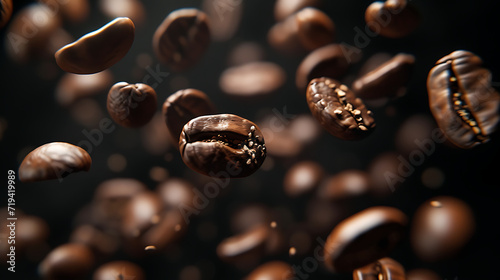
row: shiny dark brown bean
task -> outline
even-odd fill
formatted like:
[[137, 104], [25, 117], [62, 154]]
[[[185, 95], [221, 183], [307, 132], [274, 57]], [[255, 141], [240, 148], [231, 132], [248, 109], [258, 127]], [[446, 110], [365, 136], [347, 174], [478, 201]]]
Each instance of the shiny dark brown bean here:
[[409, 270], [406, 274], [407, 278], [405, 279], [410, 280], [442, 280], [442, 278], [435, 272], [431, 270], [427, 269], [411, 269], [413, 270]]
[[86, 275], [89, 274], [94, 262], [94, 257], [91, 250], [84, 245], [73, 243], [67, 243], [57, 247], [50, 252], [39, 265], [38, 271], [42, 279], [53, 280], [85, 279]]
[[306, 95], [308, 105], [312, 114], [325, 130], [331, 134], [341, 139], [348, 140], [358, 140], [367, 137], [375, 129], [375, 123], [370, 110], [368, 110], [361, 100], [346, 86], [335, 80], [327, 78], [319, 78], [311, 81], [308, 86]]
[[395, 97], [406, 84], [411, 76], [415, 59], [414, 55], [402, 54], [398, 54], [391, 59], [358, 79], [354, 81], [351, 88], [355, 92], [357, 96], [363, 99], [374, 99], [386, 97]]
[[271, 280], [290, 280], [294, 278], [294, 271], [292, 267], [288, 264], [282, 261], [271, 261], [263, 264], [254, 269], [251, 273], [244, 278], [246, 280], [264, 280], [262, 279]]
[[318, 191], [318, 197], [325, 198], [331, 200], [340, 200], [365, 194], [371, 189], [371, 184], [369, 176], [366, 172], [358, 170], [346, 170], [332, 176], [322, 183]]
[[95, 74], [85, 75], [81, 75], [70, 73], [66, 73], [59, 81], [56, 90], [56, 98], [59, 104], [63, 106], [69, 106], [73, 104], [78, 100], [87, 97], [93, 96], [107, 91], [112, 86], [113, 80], [113, 76], [111, 70], [105, 70]]
[[0, 28], [4, 27], [10, 19], [11, 18], [13, 9], [12, 0], [0, 0]]
[[191, 9], [185, 8], [174, 11], [168, 15], [156, 30], [153, 39], [153, 46], [156, 56], [173, 71], [180, 72], [192, 67], [200, 60], [210, 44], [210, 33], [207, 15], [203, 12], [196, 9]]
[[124, 279], [142, 280], [146, 279], [144, 271], [138, 265], [128, 261], [113, 261], [104, 264], [97, 268], [93, 275], [93, 280], [126, 280]]
[[141, 1], [137, 0], [100, 0], [99, 3], [100, 10], [107, 16], [110, 18], [123, 17], [128, 17], [133, 21], [135, 25], [139, 25], [143, 24], [146, 18], [146, 13], [144, 5]]
[[54, 142], [40, 146], [28, 154], [24, 159], [19, 168], [19, 179], [23, 182], [32, 182], [37, 181], [57, 179], [61, 180], [69, 174], [81, 171], [89, 171], [92, 161], [90, 156], [86, 151], [79, 147], [68, 143], [60, 142]]
[[65, 46], [55, 53], [56, 62], [60, 68], [67, 72], [78, 74], [93, 74], [105, 70], [118, 62], [127, 54], [134, 40], [135, 32], [135, 25], [129, 18], [123, 17], [115, 19], [99, 29], [85, 35], [73, 43]]
[[200, 90], [194, 89], [184, 89], [176, 92], [167, 98], [162, 107], [162, 112], [173, 144], [178, 148], [179, 139], [184, 125], [192, 119], [199, 116], [215, 114], [216, 112], [215, 107], [208, 96]]
[[360, 268], [353, 271], [353, 280], [406, 280], [405, 271], [404, 267], [399, 263], [393, 259], [385, 257], [373, 263]]
[[408, 35], [416, 29], [420, 23], [420, 16], [417, 10], [405, 0], [388, 0], [384, 2], [380, 1], [373, 2], [365, 11], [365, 20], [369, 28], [373, 31], [385, 37], [394, 38], [400, 38]]
[[407, 223], [407, 216], [399, 210], [395, 208], [383, 206], [376, 206], [364, 210], [344, 220], [335, 227], [329, 235], [326, 242], [324, 250], [325, 256], [325, 264], [330, 270], [338, 272], [351, 272], [355, 269], [366, 265], [386, 256], [390, 253], [403, 237], [405, 227]]
[[238, 29], [243, 15], [243, 0], [204, 0], [202, 4], [203, 10], [210, 19], [210, 31], [214, 41], [226, 41], [232, 38]]
[[280, 21], [284, 20], [289, 16], [302, 9], [308, 7], [319, 7], [321, 4], [321, 0], [277, 0], [275, 3], [274, 12], [275, 20]]
[[213, 177], [231, 177], [236, 178], [249, 176], [259, 169], [266, 157], [266, 149], [263, 136], [260, 130], [255, 123], [238, 116], [230, 114], [221, 114], [198, 117], [188, 122], [184, 127], [180, 138], [179, 145], [180, 152], [184, 163], [194, 170], [202, 174]]
[[107, 108], [108, 112], [114, 121], [120, 125], [126, 127], [141, 127], [150, 121], [156, 112], [157, 98], [155, 90], [148, 85], [140, 83], [136, 84], [129, 84], [125, 82], [119, 82], [112, 86], [108, 93], [107, 102]]
[[414, 251], [421, 259], [430, 262], [440, 261], [450, 257], [459, 252], [470, 239], [475, 231], [475, 219], [471, 208], [463, 201], [457, 198], [445, 196], [431, 198], [421, 205], [416, 211], [412, 222], [411, 235], [411, 240]]
[[498, 112], [500, 104], [500, 95], [491, 85], [491, 75], [490, 71], [482, 67], [482, 60], [471, 52], [460, 50], [452, 53], [438, 60], [435, 67], [431, 69], [427, 81], [427, 87], [429, 95], [429, 103], [431, 111], [439, 126], [449, 140], [456, 146], [462, 148], [470, 148], [488, 141], [490, 136], [496, 129], [500, 117]]
[[313, 161], [301, 161], [290, 168], [285, 175], [283, 184], [286, 194], [292, 197], [296, 197], [310, 192], [314, 190], [319, 184], [324, 174], [324, 170], [322, 166], [317, 163]]

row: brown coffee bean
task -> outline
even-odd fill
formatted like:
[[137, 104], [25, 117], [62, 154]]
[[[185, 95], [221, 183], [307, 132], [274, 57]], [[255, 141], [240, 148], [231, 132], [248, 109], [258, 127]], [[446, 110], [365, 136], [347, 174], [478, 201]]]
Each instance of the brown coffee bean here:
[[124, 17], [128, 17], [133, 21], [135, 25], [139, 25], [143, 24], [146, 19], [146, 11], [144, 5], [141, 1], [137, 0], [100, 0], [99, 3], [100, 10], [107, 16], [110, 18]]
[[253, 62], [246, 64], [226, 69], [220, 76], [219, 85], [223, 92], [233, 97], [247, 99], [255, 99], [262, 96], [266, 96], [274, 92], [284, 85], [286, 78], [285, 71], [277, 64], [269, 62]]
[[399, 210], [395, 208], [383, 206], [376, 206], [364, 210], [344, 220], [336, 226], [328, 236], [324, 249], [326, 266], [331, 270], [337, 272], [351, 272], [355, 269], [364, 266], [388, 255], [399, 242], [402, 238], [407, 221], [406, 215]]
[[129, 84], [125, 82], [119, 82], [112, 86], [108, 93], [107, 102], [107, 110], [113, 120], [121, 126], [134, 128], [143, 126], [150, 121], [156, 112], [157, 102], [157, 98], [155, 90], [148, 85], [140, 83], [134, 84]]
[[156, 56], [173, 71], [180, 72], [192, 67], [200, 60], [208, 48], [210, 41], [210, 33], [207, 15], [203, 12], [196, 9], [191, 9], [185, 8], [176, 10], [169, 14], [156, 30], [153, 39], [153, 46]]
[[39, 273], [42, 279], [52, 280], [75, 279], [85, 279], [86, 275], [89, 274], [94, 264], [94, 257], [91, 250], [87, 246], [74, 243], [67, 243], [57, 247], [50, 252], [39, 265]]
[[304, 8], [309, 7], [318, 7], [322, 4], [320, 0], [276, 0], [274, 8], [274, 12], [275, 20], [279, 22], [280, 21], [285, 20], [289, 16]]
[[94, 272], [92, 280], [126, 280], [124, 279], [142, 280], [146, 279], [144, 271], [138, 265], [128, 261], [112, 261], [102, 265]]
[[194, 118], [205, 115], [215, 114], [216, 110], [214, 105], [205, 93], [196, 89], [184, 89], [176, 92], [167, 98], [162, 107], [162, 112], [170, 135], [171, 141], [178, 148], [179, 138], [185, 124]]
[[353, 271], [353, 280], [406, 280], [405, 271], [404, 267], [399, 263], [393, 259], [385, 257], [373, 263], [360, 268]]
[[260, 280], [264, 279], [269, 280], [290, 280], [294, 278], [294, 271], [292, 267], [288, 264], [282, 261], [270, 261], [261, 265], [256, 268], [248, 275], [243, 279], [248, 280]]
[[12, 0], [0, 0], [0, 28], [4, 27], [10, 19], [11, 18], [13, 9]]
[[109, 70], [105, 70], [95, 74], [85, 75], [81, 75], [70, 73], [65, 73], [59, 81], [56, 90], [56, 98], [59, 104], [63, 106], [69, 106], [75, 103], [76, 101], [86, 97], [94, 96], [107, 91], [111, 86], [113, 82], [113, 73]]
[[380, 1], [373, 2], [365, 11], [365, 20], [369, 28], [373, 31], [385, 37], [394, 38], [400, 38], [408, 35], [416, 29], [421, 22], [420, 15], [414, 6], [408, 4], [406, 0], [388, 0], [384, 2]]
[[86, 151], [79, 147], [74, 145], [62, 142], [53, 142], [41, 146], [29, 153], [24, 159], [19, 168], [19, 179], [23, 182], [31, 182], [56, 179], [63, 180], [61, 179], [72, 173], [89, 170], [92, 162], [90, 155]]
[[323, 182], [320, 186], [317, 193], [319, 197], [326, 199], [333, 200], [340, 200], [362, 195], [366, 193], [371, 190], [371, 184], [369, 176], [366, 172], [358, 170], [346, 170], [332, 176]]
[[144, 234], [146, 231], [159, 222], [163, 208], [163, 204], [160, 198], [154, 192], [148, 191], [143, 191], [131, 198], [125, 207], [123, 211], [122, 231], [124, 236], [127, 238], [137, 238]]
[[65, 46], [55, 53], [56, 62], [63, 71], [78, 74], [93, 74], [105, 70], [118, 62], [126, 55], [133, 43], [135, 34], [135, 27], [133, 22], [129, 18], [123, 17], [115, 19], [99, 29], [93, 32], [87, 34], [71, 44]]
[[214, 41], [226, 41], [232, 38], [238, 29], [243, 15], [243, 0], [204, 0], [202, 4], [203, 11], [206, 13], [210, 20], [210, 32]]
[[236, 178], [249, 176], [259, 169], [266, 157], [266, 148], [263, 135], [255, 123], [238, 116], [230, 114], [222, 114], [198, 117], [188, 122], [184, 127], [180, 137], [179, 146], [180, 152], [184, 163], [194, 170], [202, 174], [213, 177], [223, 177]]
[[187, 208], [185, 207], [196, 208], [193, 204], [196, 197], [195, 193], [193, 191], [194, 185], [187, 180], [180, 178], [171, 178], [159, 184], [156, 190], [158, 194], [163, 201], [164, 205], [170, 208], [177, 209], [181, 207]]
[[283, 184], [284, 188], [286, 194], [292, 197], [296, 197], [308, 193], [312, 192], [319, 184], [322, 179], [324, 174], [324, 170], [322, 166], [317, 163], [313, 161], [302, 161], [297, 163], [290, 168], [285, 175]]
[[388, 61], [380, 65], [375, 69], [364, 75], [355, 81], [353, 83], [351, 88], [355, 92], [357, 96], [363, 99], [376, 99], [386, 97], [395, 97], [407, 83], [411, 76], [415, 60], [415, 56], [406, 54], [398, 54]]
[[470, 207], [463, 201], [457, 198], [446, 196], [442, 196], [432, 198], [423, 203], [416, 211], [412, 222], [411, 235], [411, 240], [413, 248], [416, 254], [422, 259], [429, 262], [435, 262], [443, 260], [450, 257], [459, 252], [470, 239], [475, 231], [475, 221], [473, 213]]
[[406, 273], [407, 280], [442, 280], [442, 278], [435, 272], [431, 270], [427, 269], [412, 269]]
[[482, 67], [482, 60], [471, 52], [460, 50], [452, 53], [438, 60], [435, 67], [431, 69], [427, 81], [427, 87], [429, 95], [429, 103], [431, 111], [438, 125], [451, 143], [460, 148], [470, 148], [488, 141], [490, 136], [496, 129], [499, 119], [500, 94], [491, 86], [491, 75], [490, 71]]
[[361, 100], [346, 86], [335, 80], [327, 78], [319, 78], [311, 81], [308, 86], [306, 95], [308, 105], [312, 114], [325, 130], [331, 134], [341, 139], [348, 140], [358, 140], [367, 137], [375, 129], [375, 123], [370, 110], [368, 110]]

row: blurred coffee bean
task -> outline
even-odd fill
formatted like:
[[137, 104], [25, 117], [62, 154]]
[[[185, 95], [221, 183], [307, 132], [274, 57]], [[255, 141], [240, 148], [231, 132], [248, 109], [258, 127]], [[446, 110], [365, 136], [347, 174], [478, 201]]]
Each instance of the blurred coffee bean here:
[[177, 209], [180, 207], [187, 207], [194, 208], [195, 206], [193, 205], [196, 195], [193, 190], [194, 188], [193, 184], [185, 179], [179, 178], [171, 178], [159, 184], [156, 190], [165, 205], [170, 208]]
[[264, 280], [262, 279], [271, 280], [290, 280], [294, 278], [294, 271], [292, 267], [288, 264], [282, 261], [270, 261], [261, 265], [256, 268], [248, 275], [243, 279], [248, 280]]
[[228, 66], [240, 66], [248, 63], [260, 61], [266, 57], [264, 48], [260, 44], [256, 42], [249, 41], [240, 43], [233, 47], [229, 54], [228, 53], [227, 62]]
[[214, 41], [226, 41], [232, 38], [237, 31], [243, 15], [243, 0], [203, 0], [202, 4], [202, 8], [210, 20], [210, 32]]
[[328, 236], [324, 249], [326, 266], [331, 270], [337, 272], [351, 272], [355, 269], [364, 266], [388, 255], [396, 246], [402, 238], [407, 224], [407, 219], [406, 215], [396, 208], [383, 206], [374, 206], [366, 209], [344, 220], [336, 226]]
[[143, 126], [151, 120], [156, 112], [157, 102], [157, 98], [155, 90], [147, 84], [138, 83], [136, 84], [129, 84], [125, 82], [119, 82], [112, 86], [108, 93], [107, 102], [107, 111], [115, 122], [124, 127], [135, 128]]
[[39, 265], [38, 271], [41, 278], [48, 280], [70, 280], [85, 279], [90, 272], [94, 264], [94, 257], [91, 250], [87, 246], [74, 243], [67, 243], [57, 247], [50, 252]]
[[184, 71], [194, 66], [202, 57], [208, 48], [211, 40], [210, 28], [208, 21], [208, 16], [200, 10], [188, 8], [182, 8], [174, 11], [170, 13], [155, 31], [153, 39], [153, 48], [158, 59], [169, 67], [172, 71], [179, 72]]
[[56, 11], [57, 14], [62, 17], [66, 20], [72, 23], [82, 23], [86, 19], [87, 19], [90, 13], [90, 5], [88, 0], [73, 0], [69, 1], [53, 0], [37, 0], [40, 2], [48, 6], [52, 11]]
[[360, 68], [357, 74], [358, 79], [359, 78], [370, 72], [374, 70], [381, 65], [387, 62], [392, 58], [394, 57], [390, 54], [385, 52], [378, 52], [368, 58]]
[[133, 21], [136, 26], [142, 25], [146, 19], [146, 11], [143, 4], [140, 0], [99, 0], [99, 7], [103, 14], [110, 18], [125, 17], [129, 18]]
[[122, 232], [126, 238], [138, 238], [154, 225], [158, 223], [161, 218], [161, 213], [163, 210], [163, 203], [156, 193], [149, 191], [144, 191], [132, 196], [123, 211]]
[[233, 233], [240, 233], [245, 232], [259, 225], [270, 225], [273, 219], [271, 212], [269, 208], [262, 204], [246, 204], [240, 206], [233, 211], [230, 219], [230, 226]]
[[373, 185], [372, 193], [376, 196], [386, 196], [396, 191], [401, 184], [409, 176], [409, 172], [413, 172], [404, 164], [408, 161], [402, 161], [403, 157], [394, 152], [385, 152], [375, 157], [371, 162], [368, 168], [368, 172], [370, 176], [372, 187]]
[[10, 19], [11, 18], [13, 9], [12, 0], [0, 0], [0, 28], [4, 27]]
[[416, 211], [413, 218], [411, 230], [411, 242], [414, 250], [418, 257], [425, 261], [432, 262], [442, 261], [455, 255], [466, 245], [472, 236], [475, 230], [475, 220], [472, 210], [468, 204], [457, 198], [446, 196], [440, 196], [431, 198], [422, 204]]
[[279, 65], [269, 62], [252, 62], [247, 64], [242, 65], [226, 69], [221, 75], [219, 81], [219, 85], [223, 92], [232, 97], [241, 98], [247, 100], [255, 99], [259, 97], [266, 96], [275, 92], [284, 85], [286, 79], [285, 72]]
[[309, 7], [318, 7], [322, 5], [321, 0], [276, 0], [274, 8], [274, 16], [276, 21], [280, 21], [284, 20], [289, 16], [304, 8]]
[[406, 272], [406, 279], [409, 280], [442, 280], [442, 278], [435, 272], [431, 270], [427, 269], [413, 269]]
[[142, 268], [136, 264], [128, 261], [112, 261], [107, 263], [106, 263], [97, 268], [93, 275], [93, 280], [123, 280], [127, 279], [140, 280], [145, 280], [145, 274]]
[[19, 168], [19, 179], [23, 182], [31, 182], [56, 179], [61, 180], [69, 174], [81, 171], [89, 171], [92, 161], [91, 157], [86, 151], [79, 147], [68, 143], [60, 142], [52, 142], [38, 147], [27, 155], [22, 162]]
[[432, 152], [433, 154], [436, 144], [432, 138], [432, 134], [436, 127], [435, 123], [430, 116], [422, 114], [418, 114], [411, 116], [404, 121], [399, 128], [396, 134], [395, 143], [398, 150], [405, 155], [408, 155], [414, 151], [418, 150], [424, 152], [429, 156]]
[[416, 8], [410, 4], [405, 0], [389, 0], [385, 1], [377, 1], [372, 3], [365, 11], [365, 20], [368, 26], [375, 34], [379, 34], [385, 37], [394, 38], [399, 38], [407, 36], [419, 26], [421, 20], [420, 15]]
[[353, 270], [353, 280], [406, 280], [405, 271], [404, 267], [399, 263], [393, 259], [385, 257], [373, 263], [357, 269]]
[[172, 142], [167, 126], [166, 126], [164, 117], [161, 112], [157, 112], [150, 121], [143, 127], [141, 132], [142, 136], [142, 141], [144, 149], [151, 154], [156, 156], [165, 154], [171, 146], [178, 146], [178, 144]]
[[324, 175], [324, 170], [322, 166], [317, 163], [313, 161], [302, 161], [297, 163], [290, 168], [285, 175], [283, 183], [284, 189], [286, 194], [292, 197], [300, 196], [311, 192], [318, 186]]
[[174, 146], [178, 148], [179, 140], [184, 125], [192, 119], [204, 115], [211, 115], [217, 113], [214, 105], [208, 96], [202, 91], [195, 89], [184, 89], [176, 92], [169, 96], [163, 104], [162, 111], [166, 126], [168, 129], [171, 141]]
[[371, 190], [371, 182], [369, 176], [366, 172], [358, 170], [346, 170], [329, 177], [323, 182], [318, 189], [317, 196], [324, 199], [335, 200], [340, 200], [358, 196], [365, 194]]
[[290, 122], [287, 129], [290, 133], [292, 137], [303, 144], [310, 144], [317, 140], [322, 132], [321, 126], [318, 123], [310, 114], [301, 114], [294, 117]]
[[55, 54], [55, 58], [57, 63], [61, 69], [67, 72], [78, 74], [93, 74], [107, 69], [115, 64], [123, 58], [128, 52], [134, 40], [135, 32], [135, 27], [133, 22], [129, 18], [121, 17], [113, 20], [96, 31], [86, 34], [76, 41], [59, 49]]
[[172, 209], [162, 212], [159, 222], [152, 227], [143, 234], [140, 244], [143, 252], [147, 246], [154, 246], [156, 250], [160, 252], [164, 251], [167, 246], [181, 239], [181, 237], [185, 235], [188, 225], [186, 221], [188, 217], [186, 213], [182, 212], [178, 209]]
[[69, 106], [73, 104], [79, 99], [105, 93], [111, 86], [113, 82], [113, 73], [109, 70], [105, 70], [98, 73], [87, 75], [81, 75], [70, 73], [63, 75], [59, 81], [56, 88], [56, 99], [61, 106]]

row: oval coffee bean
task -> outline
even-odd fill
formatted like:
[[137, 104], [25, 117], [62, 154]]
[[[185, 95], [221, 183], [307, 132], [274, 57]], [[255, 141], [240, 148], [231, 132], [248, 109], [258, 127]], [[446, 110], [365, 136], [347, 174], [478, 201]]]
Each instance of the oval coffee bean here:
[[431, 70], [427, 80], [427, 87], [429, 95], [429, 103], [431, 111], [439, 126], [447, 138], [456, 146], [462, 148], [471, 148], [489, 140], [489, 135], [495, 131], [499, 120], [500, 95], [491, 85], [491, 75], [490, 71], [482, 67], [482, 60], [471, 52], [460, 50], [441, 58]]
[[22, 162], [19, 168], [19, 179], [23, 182], [30, 182], [55, 179], [61, 180], [69, 174], [81, 171], [89, 171], [92, 161], [90, 156], [86, 151], [79, 147], [68, 143], [60, 142], [53, 142], [41, 146], [29, 153]]
[[123, 280], [127, 279], [140, 280], [144, 280], [145, 276], [144, 272], [141, 267], [131, 262], [127, 261], [112, 261], [102, 265], [94, 272], [92, 280]]
[[304, 194], [308, 193], [314, 190], [319, 184], [324, 175], [324, 171], [323, 167], [319, 164], [313, 161], [301, 161], [290, 168], [285, 175], [283, 183], [284, 189], [286, 194], [292, 197], [297, 197]]
[[258, 225], [247, 231], [225, 239], [218, 245], [216, 251], [219, 258], [224, 261], [230, 263], [240, 264], [244, 265], [248, 263], [253, 263], [260, 260], [260, 259], [265, 253], [265, 249], [268, 238], [269, 240], [270, 232], [269, 225]]
[[353, 271], [353, 280], [406, 280], [404, 267], [396, 261], [390, 258], [386, 257], [379, 260], [373, 263], [357, 269]]
[[190, 182], [184, 179], [180, 178], [169, 178], [168, 180], [163, 182], [159, 184], [156, 190], [161, 199], [162, 199], [165, 206], [175, 209], [191, 207], [191, 208], [196, 207], [194, 204], [197, 197], [194, 191], [193, 192], [194, 186]]
[[325, 130], [331, 134], [341, 139], [348, 140], [358, 140], [368, 136], [375, 129], [375, 122], [370, 111], [366, 107], [360, 99], [346, 86], [335, 80], [323, 77], [311, 81], [308, 86], [306, 95], [308, 105], [312, 114]]
[[108, 93], [107, 102], [107, 108], [108, 112], [114, 121], [120, 125], [126, 127], [139, 127], [144, 125], [152, 119], [156, 111], [157, 101], [156, 91], [148, 85], [139, 83], [133, 85], [125, 82], [119, 82], [112, 86]]
[[180, 135], [185, 124], [195, 117], [214, 114], [216, 113], [215, 107], [208, 96], [202, 91], [195, 89], [184, 89], [176, 92], [167, 98], [163, 105], [162, 110], [166, 125], [169, 131], [170, 137], [175, 146], [178, 147], [179, 139]]
[[326, 180], [321, 185], [318, 190], [318, 196], [325, 199], [334, 200], [340, 200], [360, 196], [366, 193], [371, 190], [371, 184], [369, 175], [366, 172], [358, 170], [346, 170], [332, 176]]
[[38, 271], [42, 279], [52, 280], [53, 279], [84, 279], [91, 269], [94, 264], [94, 257], [92, 251], [87, 246], [74, 243], [67, 243], [57, 247], [50, 252], [39, 265]]
[[292, 267], [288, 264], [282, 261], [271, 261], [263, 264], [254, 269], [248, 276], [243, 279], [248, 280], [264, 280], [262, 279], [271, 280], [289, 280], [294, 279], [294, 271]]
[[236, 178], [249, 176], [259, 169], [266, 157], [266, 149], [263, 136], [260, 130], [255, 123], [238, 116], [230, 114], [221, 114], [198, 117], [188, 122], [184, 127], [180, 137], [179, 146], [180, 152], [184, 163], [194, 170], [202, 174], [213, 177], [223, 177]]
[[133, 43], [135, 34], [135, 25], [129, 18], [123, 17], [115, 19], [99, 29], [85, 35], [76, 41], [58, 50], [55, 54], [56, 62], [63, 71], [78, 74], [93, 74], [105, 70], [118, 62], [126, 55]]
[[153, 39], [153, 46], [156, 56], [173, 71], [180, 72], [192, 67], [200, 60], [210, 44], [210, 32], [208, 22], [208, 18], [206, 14], [200, 10], [184, 8], [171, 12], [155, 31]]
[[13, 8], [12, 1], [13, 0], [0, 0], [0, 28], [1, 28], [6, 25], [12, 15]]
[[416, 29], [420, 23], [420, 16], [417, 10], [405, 0], [388, 0], [384, 2], [379, 1], [374, 2], [365, 10], [365, 20], [368, 26], [372, 31], [389, 38], [400, 38], [408, 35]]
[[388, 255], [400, 241], [402, 239], [407, 222], [407, 216], [399, 210], [395, 208], [383, 206], [376, 206], [364, 210], [342, 221], [332, 230], [327, 239], [324, 250], [326, 267], [335, 272], [351, 272], [355, 269], [364, 266]]

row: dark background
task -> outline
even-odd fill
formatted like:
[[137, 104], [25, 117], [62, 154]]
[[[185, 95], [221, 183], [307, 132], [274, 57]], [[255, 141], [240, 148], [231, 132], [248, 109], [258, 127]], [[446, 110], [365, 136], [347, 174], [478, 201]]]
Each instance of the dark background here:
[[[215, 254], [215, 247], [223, 239], [231, 235], [228, 220], [236, 206], [246, 203], [262, 203], [273, 209], [288, 209], [295, 221], [302, 221], [307, 199], [292, 199], [283, 194], [282, 179], [288, 167], [301, 159], [311, 159], [319, 161], [330, 175], [351, 168], [366, 169], [373, 158], [385, 151], [394, 151], [394, 136], [400, 124], [410, 116], [419, 113], [429, 114], [425, 84], [428, 72], [437, 60], [457, 49], [469, 50], [480, 56], [493, 75], [493, 81], [500, 81], [497, 35], [499, 26], [496, 6], [492, 6], [491, 1], [411, 1], [422, 12], [423, 20], [417, 31], [402, 39], [388, 39], [380, 36], [374, 37], [363, 51], [363, 60], [348, 71], [354, 75], [362, 63], [373, 54], [383, 51], [392, 54], [404, 52], [416, 55], [416, 67], [406, 95], [379, 108], [373, 108], [377, 122], [377, 130], [367, 139], [356, 142], [341, 141], [326, 133], [311, 147], [305, 150], [298, 158], [285, 160], [275, 159], [275, 167], [269, 171], [260, 170], [250, 178], [234, 180], [190, 225], [188, 233], [167, 256], [136, 260], [146, 271], [148, 279], [179, 279], [179, 273], [186, 265], [196, 265], [203, 271], [202, 279], [228, 279], [241, 278], [247, 273], [221, 262]], [[441, 144], [405, 182], [401, 188], [387, 198], [369, 198], [353, 201], [348, 208], [353, 213], [373, 205], [390, 205], [399, 208], [411, 217], [417, 207], [428, 198], [439, 195], [449, 195], [461, 198], [473, 208], [477, 224], [476, 233], [467, 246], [452, 259], [438, 263], [424, 263], [414, 256], [407, 239], [391, 255], [408, 269], [423, 267], [434, 269], [445, 279], [498, 279], [499, 244], [497, 195], [499, 186], [498, 177], [499, 135], [494, 135], [493, 141], [470, 150], [459, 150]], [[171, 75], [157, 87], [158, 111], [166, 97], [177, 90], [170, 82], [177, 75], [187, 79], [190, 87], [202, 90], [208, 94], [221, 113], [233, 113], [252, 120], [267, 110], [285, 108], [289, 114], [309, 113], [303, 93], [297, 91], [294, 85], [295, 70], [303, 57], [288, 57], [280, 54], [268, 46], [266, 40], [267, 31], [274, 24], [273, 9], [274, 1], [244, 1], [244, 15], [236, 36], [227, 42], [213, 42], [199, 65], [184, 73]], [[153, 190], [157, 184], [148, 176], [152, 166], [163, 166], [175, 177], [198, 178], [183, 164], [175, 148], [169, 150], [171, 160], [167, 162], [163, 156], [152, 156], [143, 148], [140, 130], [127, 129], [116, 126], [116, 130], [104, 136], [104, 141], [91, 152], [93, 163], [90, 172], [74, 174], [60, 182], [52, 181], [26, 184], [16, 182], [16, 210], [44, 218], [51, 227], [50, 246], [54, 247], [67, 242], [75, 214], [92, 199], [94, 189], [103, 180], [118, 177], [138, 178]], [[39, 61], [24, 65], [16, 65], [4, 54], [5, 28], [1, 30], [0, 83], [0, 118], [8, 124], [0, 139], [1, 151], [1, 172], [6, 175], [2, 184], [6, 186], [7, 169], [17, 170], [21, 161], [28, 152], [45, 143], [56, 141], [75, 143], [85, 139], [81, 129], [89, 129], [75, 122], [68, 110], [59, 106], [54, 97], [54, 91], [58, 78], [64, 73], [60, 70], [50, 79], [40, 78], [46, 64]], [[227, 67], [226, 56], [237, 43], [245, 41], [259, 42], [266, 52], [266, 60], [278, 63], [287, 71], [287, 84], [277, 92], [262, 102], [242, 102], [226, 97], [218, 87], [219, 74]], [[200, 1], [144, 1], [147, 17], [145, 24], [137, 28], [134, 44], [125, 58], [111, 68], [115, 81], [141, 82], [134, 80], [132, 72], [137, 54], [147, 53], [153, 56], [153, 69], [158, 63], [152, 52], [151, 40], [154, 31], [168, 13], [175, 9], [185, 7], [201, 7]], [[365, 28], [364, 11], [371, 1], [326, 1], [322, 9], [334, 20], [337, 30], [336, 42], [354, 45], [355, 27]], [[96, 29], [110, 21], [98, 10], [96, 1], [92, 1], [91, 16], [82, 24], [66, 24], [65, 28], [76, 38]], [[429, 167], [437, 167], [445, 173], [445, 183], [438, 189], [427, 189], [421, 182], [421, 172]], [[7, 279], [36, 279], [36, 264], [18, 262], [16, 274], [7, 274]], [[118, 174], [110, 170], [106, 163], [108, 156], [119, 152], [127, 158], [127, 168]], [[350, 279], [351, 275], [333, 275], [320, 267], [309, 279]], [[199, 237], [200, 224], [209, 223], [217, 228], [215, 236], [208, 240]], [[284, 255], [273, 258], [285, 260], [299, 266], [308, 255], [291, 257]], [[31, 2], [15, 0], [15, 12]], [[3, 207], [8, 200], [4, 186], [0, 203]], [[105, 95], [96, 97], [105, 111]], [[161, 70], [168, 71], [167, 67], [162, 65]]]

